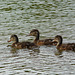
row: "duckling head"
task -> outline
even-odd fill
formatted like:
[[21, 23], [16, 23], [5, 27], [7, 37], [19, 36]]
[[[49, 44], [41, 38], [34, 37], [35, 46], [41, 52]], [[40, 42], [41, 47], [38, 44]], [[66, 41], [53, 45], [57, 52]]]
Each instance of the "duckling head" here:
[[56, 35], [53, 41], [57, 42], [57, 46], [58, 45], [62, 44], [63, 38], [62, 40], [62, 36], [58, 35]]
[[33, 29], [33, 31], [32, 29], [29, 35], [32, 36], [39, 36], [39, 31], [37, 29]]
[[11, 35], [10, 40], [8, 42], [14, 41], [12, 42], [18, 42], [19, 41], [17, 35]]

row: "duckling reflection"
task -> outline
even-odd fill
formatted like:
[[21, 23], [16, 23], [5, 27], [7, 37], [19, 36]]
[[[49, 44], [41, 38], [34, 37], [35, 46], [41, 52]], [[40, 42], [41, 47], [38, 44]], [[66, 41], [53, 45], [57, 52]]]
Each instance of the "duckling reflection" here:
[[36, 49], [30, 50], [29, 49], [29, 54], [32, 56], [37, 56], [40, 52], [40, 51], [37, 47]]
[[13, 54], [17, 54], [18, 53], [18, 49], [14, 48], [11, 48], [11, 53]]
[[21, 50], [21, 52], [25, 51], [24, 52], [29, 54], [29, 55], [33, 57], [37, 57], [37, 54], [38, 56], [40, 52], [39, 48], [32, 49], [19, 49], [13, 48], [9, 51], [11, 52], [13, 57], [18, 56], [19, 56], [19, 51]]
[[62, 54], [64, 51], [62, 50], [58, 50], [54, 52], [56, 56], [63, 57]]

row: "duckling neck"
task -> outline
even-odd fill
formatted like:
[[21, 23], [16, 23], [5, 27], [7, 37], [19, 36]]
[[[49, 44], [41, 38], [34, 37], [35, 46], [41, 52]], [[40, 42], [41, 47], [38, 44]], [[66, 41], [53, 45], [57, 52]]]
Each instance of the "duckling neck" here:
[[38, 34], [35, 39], [34, 42], [34, 43], [38, 43], [37, 42], [39, 39], [39, 34]]
[[16, 44], [20, 41], [17, 39], [15, 39], [17, 40], [13, 42], [12, 47], [16, 46], [14, 45]]
[[61, 41], [57, 43], [57, 47], [61, 45], [62, 43], [62, 41]]
[[17, 37], [14, 42], [14, 43], [18, 43], [19, 41], [18, 37]]

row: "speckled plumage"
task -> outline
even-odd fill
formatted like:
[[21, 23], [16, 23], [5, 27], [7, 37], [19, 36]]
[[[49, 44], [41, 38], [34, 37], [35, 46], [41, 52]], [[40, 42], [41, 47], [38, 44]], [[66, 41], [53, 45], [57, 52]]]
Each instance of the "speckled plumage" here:
[[63, 38], [62, 40], [62, 36], [58, 35], [54, 37], [56, 38], [52, 41], [56, 41], [57, 43], [57, 49], [60, 50], [70, 50], [75, 51], [75, 43], [72, 43], [62, 44]]
[[34, 43], [28, 42], [19, 42], [19, 40], [17, 36], [18, 35], [11, 35], [10, 40], [8, 42], [14, 41], [12, 45], [12, 47], [19, 49], [30, 48], [37, 47]]
[[54, 39], [49, 39], [39, 40], [40, 33], [39, 32], [37, 29], [33, 29], [33, 31], [32, 29], [29, 35], [30, 36], [35, 36], [34, 44], [35, 43], [37, 45], [56, 45], [56, 41], [55, 43], [51, 41]]

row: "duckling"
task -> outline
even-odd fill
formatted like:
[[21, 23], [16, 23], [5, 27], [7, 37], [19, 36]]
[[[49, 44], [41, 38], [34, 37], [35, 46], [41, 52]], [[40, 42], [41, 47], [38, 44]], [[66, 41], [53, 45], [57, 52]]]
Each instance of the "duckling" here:
[[33, 43], [27, 42], [19, 42], [19, 40], [17, 36], [18, 35], [11, 35], [10, 40], [8, 42], [14, 41], [13, 42], [13, 44], [11, 46], [18, 49], [31, 48], [36, 47], [38, 46]]
[[56, 46], [58, 50], [70, 50], [75, 51], [75, 43], [72, 43], [62, 44], [63, 39], [62, 36], [58, 35], [56, 35], [54, 40], [52, 40], [57, 42], [57, 45]]
[[39, 40], [40, 33], [39, 32], [37, 29], [33, 29], [33, 31], [32, 29], [29, 35], [30, 36], [35, 36], [34, 44], [35, 43], [37, 45], [55, 45], [56, 41], [55, 43], [51, 41], [53, 41], [53, 39], [49, 39]]

